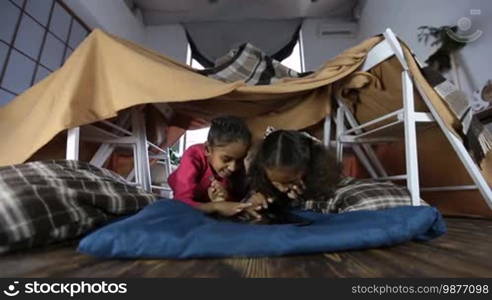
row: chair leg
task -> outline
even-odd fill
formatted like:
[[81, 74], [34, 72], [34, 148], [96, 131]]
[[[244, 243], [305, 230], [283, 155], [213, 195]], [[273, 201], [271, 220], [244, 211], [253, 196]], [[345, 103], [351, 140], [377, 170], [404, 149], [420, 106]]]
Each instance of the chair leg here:
[[135, 108], [132, 112], [132, 130], [134, 135], [136, 139], [136, 157], [135, 159], [137, 163], [136, 173], [137, 177], [137, 182], [141, 185], [143, 189], [149, 192], [151, 191], [151, 180], [149, 160], [148, 153], [148, 146], [147, 142], [144, 116], [142, 111]]
[[171, 163], [170, 148], [169, 146], [166, 150], [166, 165], [165, 163], [166, 169], [166, 182], [168, 177], [171, 173], [172, 168]]
[[[111, 155], [116, 148], [115, 144], [104, 143], [99, 146], [99, 148], [91, 159], [90, 163], [101, 168], [107, 160]], [[129, 126], [129, 122], [130, 114], [126, 112], [120, 114], [116, 123], [116, 125], [108, 121], [103, 121], [102, 120], [103, 124], [109, 125], [114, 128], [118, 128], [117, 130], [126, 134], [131, 136], [131, 132], [126, 130], [127, 126]], [[117, 131], [113, 129], [113, 134]]]
[[[371, 146], [363, 143], [360, 147], [364, 150], [367, 155], [368, 156], [360, 157], [359, 158], [371, 176], [373, 178], [381, 176], [382, 177], [388, 177], [388, 174], [384, 168], [384, 167]], [[345, 108], [345, 117], [347, 121], [351, 127], [356, 127], [360, 125], [355, 118], [351, 111]], [[358, 130], [354, 132], [358, 134], [362, 133], [362, 130]], [[339, 100], [339, 105], [343, 106], [344, 104]], [[374, 176], [371, 174], [380, 174]], [[367, 159], [367, 162], [362, 161]]]
[[413, 84], [408, 72], [409, 71], [402, 71], [402, 87], [403, 95], [404, 117], [405, 143], [406, 168], [407, 176], [407, 187], [411, 195], [412, 205], [416, 206], [420, 205], [420, 193], [419, 174], [417, 148], [416, 127], [414, 105]]
[[77, 160], [79, 159], [79, 155], [80, 127], [75, 127], [68, 130], [67, 135], [66, 155], [66, 159], [69, 160]]
[[329, 115], [328, 114], [325, 118], [324, 122], [323, 141], [324, 145], [328, 148], [332, 147], [331, 146], [330, 144], [331, 130], [331, 116]]
[[341, 138], [343, 134], [345, 126], [344, 123], [344, 110], [341, 106], [337, 109], [336, 124], [336, 154], [337, 160], [339, 163], [343, 163], [343, 144], [341, 140]]
[[378, 175], [372, 166], [372, 165], [369, 159], [362, 149], [363, 148], [359, 145], [353, 145], [352, 148], [354, 152], [358, 159], [364, 167], [369, 174], [371, 178], [375, 179], [379, 177]]
[[98, 149], [90, 161], [90, 164], [94, 165], [101, 168], [111, 155], [115, 148], [116, 147], [112, 144], [104, 143]]

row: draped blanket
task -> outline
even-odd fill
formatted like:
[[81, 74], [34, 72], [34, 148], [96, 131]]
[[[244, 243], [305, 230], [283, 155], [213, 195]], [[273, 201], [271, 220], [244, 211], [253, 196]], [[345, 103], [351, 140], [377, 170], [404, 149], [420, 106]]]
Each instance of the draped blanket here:
[[[302, 77], [296, 77], [295, 73], [275, 68], [276, 63], [272, 61], [273, 73], [266, 62], [260, 67], [266, 71], [257, 74], [271, 74], [259, 76], [249, 71], [255, 64], [250, 55], [245, 57], [249, 69], [233, 73], [233, 82], [227, 82], [199, 74], [188, 66], [126, 40], [107, 34], [100, 30], [94, 30], [73, 53], [62, 67], [17, 97], [5, 106], [0, 107], [0, 166], [22, 163], [29, 159], [56, 136], [67, 129], [115, 117], [122, 111], [132, 107], [165, 103], [176, 113], [175, 118], [164, 123], [179, 126], [181, 130], [188, 129], [192, 121], [200, 119], [205, 123], [218, 115], [231, 114], [245, 119], [255, 138], [259, 140], [269, 125], [279, 129], [296, 130], [317, 126], [332, 112], [332, 100], [338, 87], [348, 86], [352, 77], [364, 73], [369, 74], [376, 79], [362, 86], [347, 88], [349, 94], [358, 93], [359, 97], [353, 101], [356, 116], [360, 124], [402, 108], [401, 65], [393, 56], [365, 72], [358, 72], [369, 52], [382, 40], [382, 36], [372, 37], [346, 50], [336, 57], [328, 61], [313, 73]], [[401, 43], [412, 78], [420, 87], [448, 129], [469, 146], [479, 143], [485, 156], [482, 160], [481, 153], [474, 155], [480, 163], [482, 175], [492, 184], [492, 151], [487, 151], [486, 133], [474, 126], [465, 127], [460, 118], [460, 110], [452, 107], [426, 79], [408, 47]], [[426, 132], [419, 131], [419, 138], [428, 138], [429, 143], [419, 143], [419, 158], [434, 156], [438, 148], [439, 155], [420, 165], [422, 186], [445, 186], [451, 183], [470, 184], [469, 178], [452, 148], [439, 131], [430, 139], [430, 130]], [[491, 211], [482, 200], [472, 201], [470, 194], [479, 195], [476, 191], [444, 193], [440, 198], [459, 206], [466, 206], [466, 210], [472, 214]], [[415, 106], [420, 111], [427, 111], [419, 95], [415, 92]], [[395, 157], [392, 161], [395, 166], [395, 174], [401, 174], [398, 164], [403, 158]], [[452, 163], [456, 165], [456, 171], [452, 174], [446, 171]], [[228, 78], [227, 71], [217, 71], [217, 76]], [[271, 84], [250, 85], [270, 80]], [[166, 137], [177, 136], [169, 132]], [[219, 61], [219, 66], [228, 63]]]

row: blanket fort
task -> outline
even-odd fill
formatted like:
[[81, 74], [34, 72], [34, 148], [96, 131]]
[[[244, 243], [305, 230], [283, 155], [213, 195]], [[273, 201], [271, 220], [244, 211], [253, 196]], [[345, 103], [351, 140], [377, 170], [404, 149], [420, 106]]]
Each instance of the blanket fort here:
[[[151, 103], [168, 103], [179, 117], [209, 120], [218, 115], [231, 114], [245, 118], [257, 139], [268, 125], [284, 129], [301, 129], [317, 124], [332, 112], [332, 99], [334, 95], [343, 94], [354, 96], [346, 98], [361, 123], [393, 111], [402, 106], [401, 66], [394, 56], [364, 72], [359, 71], [367, 56], [368, 52], [382, 40], [382, 36], [373, 37], [345, 51], [333, 59], [328, 61], [312, 74], [301, 78], [286, 78], [270, 85], [250, 86], [241, 81], [226, 83], [199, 74], [187, 66], [128, 41], [95, 29], [74, 52], [61, 68], [0, 109], [0, 166], [25, 162], [58, 134], [68, 129], [115, 117], [119, 112], [128, 108]], [[420, 164], [422, 176], [422, 186], [448, 185], [470, 180], [453, 150], [438, 127], [433, 127], [419, 134], [419, 158], [427, 161]], [[409, 48], [402, 43], [405, 59], [412, 77], [420, 86], [447, 127], [458, 137], [462, 137], [460, 129], [461, 122], [424, 77]], [[446, 198], [442, 205], [452, 210], [456, 207], [467, 207], [462, 212], [469, 214], [490, 214], [490, 210], [475, 190], [450, 193], [430, 193], [423, 198], [429, 203]], [[403, 149], [399, 143], [393, 143], [385, 154], [387, 169], [395, 174], [400, 174]], [[481, 173], [490, 184], [492, 180], [492, 153], [488, 152], [480, 163]], [[417, 92], [415, 96], [416, 109], [427, 109]], [[456, 166], [453, 172], [445, 172], [450, 165]]]

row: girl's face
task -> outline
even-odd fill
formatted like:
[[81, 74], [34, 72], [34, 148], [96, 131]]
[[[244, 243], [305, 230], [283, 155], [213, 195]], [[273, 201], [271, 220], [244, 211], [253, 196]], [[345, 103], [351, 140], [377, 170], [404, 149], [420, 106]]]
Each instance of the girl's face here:
[[265, 169], [268, 180], [272, 183], [276, 189], [283, 193], [287, 193], [295, 188], [293, 186], [301, 187], [303, 186], [302, 179], [304, 175], [304, 170], [302, 170], [286, 167], [274, 167], [272, 168], [267, 168]]
[[240, 141], [227, 144], [223, 146], [216, 146], [212, 147], [206, 144], [206, 154], [209, 162], [212, 167], [219, 177], [223, 178], [227, 178], [235, 171], [242, 166], [245, 157], [249, 148], [249, 145], [243, 142]]

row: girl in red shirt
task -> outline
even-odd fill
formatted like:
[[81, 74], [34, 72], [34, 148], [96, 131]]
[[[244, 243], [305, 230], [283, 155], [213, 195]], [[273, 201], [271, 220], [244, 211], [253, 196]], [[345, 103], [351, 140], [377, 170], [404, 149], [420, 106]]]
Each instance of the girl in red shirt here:
[[181, 201], [207, 213], [215, 213], [225, 216], [232, 216], [241, 212], [246, 208], [252, 205], [251, 203], [238, 203], [242, 198], [246, 190], [244, 165], [244, 161], [251, 143], [251, 134], [245, 123], [241, 119], [230, 116], [223, 116], [212, 120], [207, 140], [204, 144], [193, 145], [186, 150], [177, 169], [169, 176], [168, 182], [174, 194], [174, 199]]

